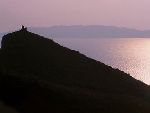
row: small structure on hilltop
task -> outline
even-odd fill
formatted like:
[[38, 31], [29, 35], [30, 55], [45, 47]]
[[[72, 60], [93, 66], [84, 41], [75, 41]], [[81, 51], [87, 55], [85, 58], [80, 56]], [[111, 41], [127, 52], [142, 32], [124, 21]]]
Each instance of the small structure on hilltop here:
[[21, 31], [22, 30], [23, 31], [27, 31], [27, 27], [26, 27], [22, 25]]

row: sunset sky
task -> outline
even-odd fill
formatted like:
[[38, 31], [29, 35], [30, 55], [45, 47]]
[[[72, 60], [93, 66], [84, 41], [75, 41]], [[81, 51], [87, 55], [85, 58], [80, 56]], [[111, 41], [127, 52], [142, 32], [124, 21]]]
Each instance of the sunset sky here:
[[42, 27], [46, 27], [56, 25], [109, 25], [120, 26], [132, 28], [143, 29], [150, 29], [150, 0], [0, 0], [0, 32], [2, 32], [12, 30], [18, 28], [22, 24], [26, 26]]

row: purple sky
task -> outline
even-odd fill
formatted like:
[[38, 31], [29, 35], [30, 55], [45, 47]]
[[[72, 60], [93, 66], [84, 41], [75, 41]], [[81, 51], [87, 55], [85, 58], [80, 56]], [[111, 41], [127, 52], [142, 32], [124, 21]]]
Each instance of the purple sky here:
[[150, 29], [150, 0], [0, 0], [0, 32], [12, 30], [20, 27], [21, 24], [24, 24], [26, 26], [43, 26], [64, 25], [92, 25], [90, 24], [99, 25], [111, 25], [127, 27], [141, 29]]

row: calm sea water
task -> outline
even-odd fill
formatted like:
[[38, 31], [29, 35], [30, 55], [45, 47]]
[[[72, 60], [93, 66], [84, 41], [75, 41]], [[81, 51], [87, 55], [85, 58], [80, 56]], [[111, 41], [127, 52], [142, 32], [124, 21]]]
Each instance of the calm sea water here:
[[148, 84], [150, 84], [150, 39], [148, 38], [114, 38], [100, 39], [96, 38], [92, 39], [88, 39], [72, 38], [68, 39], [64, 38], [66, 39], [54, 39], [54, 41], [55, 41], [62, 45], [70, 48], [79, 51], [87, 56], [100, 61], [115, 68], [117, 68], [128, 73], [135, 78], [144, 82]]

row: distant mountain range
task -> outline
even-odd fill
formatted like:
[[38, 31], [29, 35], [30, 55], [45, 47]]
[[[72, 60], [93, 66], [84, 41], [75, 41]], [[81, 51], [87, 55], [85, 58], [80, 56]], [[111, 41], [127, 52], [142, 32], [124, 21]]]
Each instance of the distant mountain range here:
[[[44, 27], [39, 27], [35, 28], [31, 27], [27, 29], [32, 32], [37, 33], [46, 37], [61, 38], [93, 38], [131, 38], [145, 38], [143, 37], [149, 38], [150, 36], [150, 30], [140, 30], [128, 28], [122, 27], [109, 26], [95, 25], [84, 26], [80, 25], [74, 25], [72, 26], [62, 26]], [[2, 37], [4, 34], [5, 33], [0, 33], [0, 37]]]
[[0, 33], [0, 38], [2, 38], [4, 34], [5, 33]]
[[141, 30], [126, 28], [122, 27], [108, 26], [95, 25], [85, 26], [75, 25], [77, 26], [58, 26], [43, 28], [29, 28], [30, 31], [34, 32], [47, 37], [62, 38], [94, 38], [126, 38], [124, 37], [131, 38], [129, 37], [135, 38], [146, 37], [150, 37], [150, 30]]

